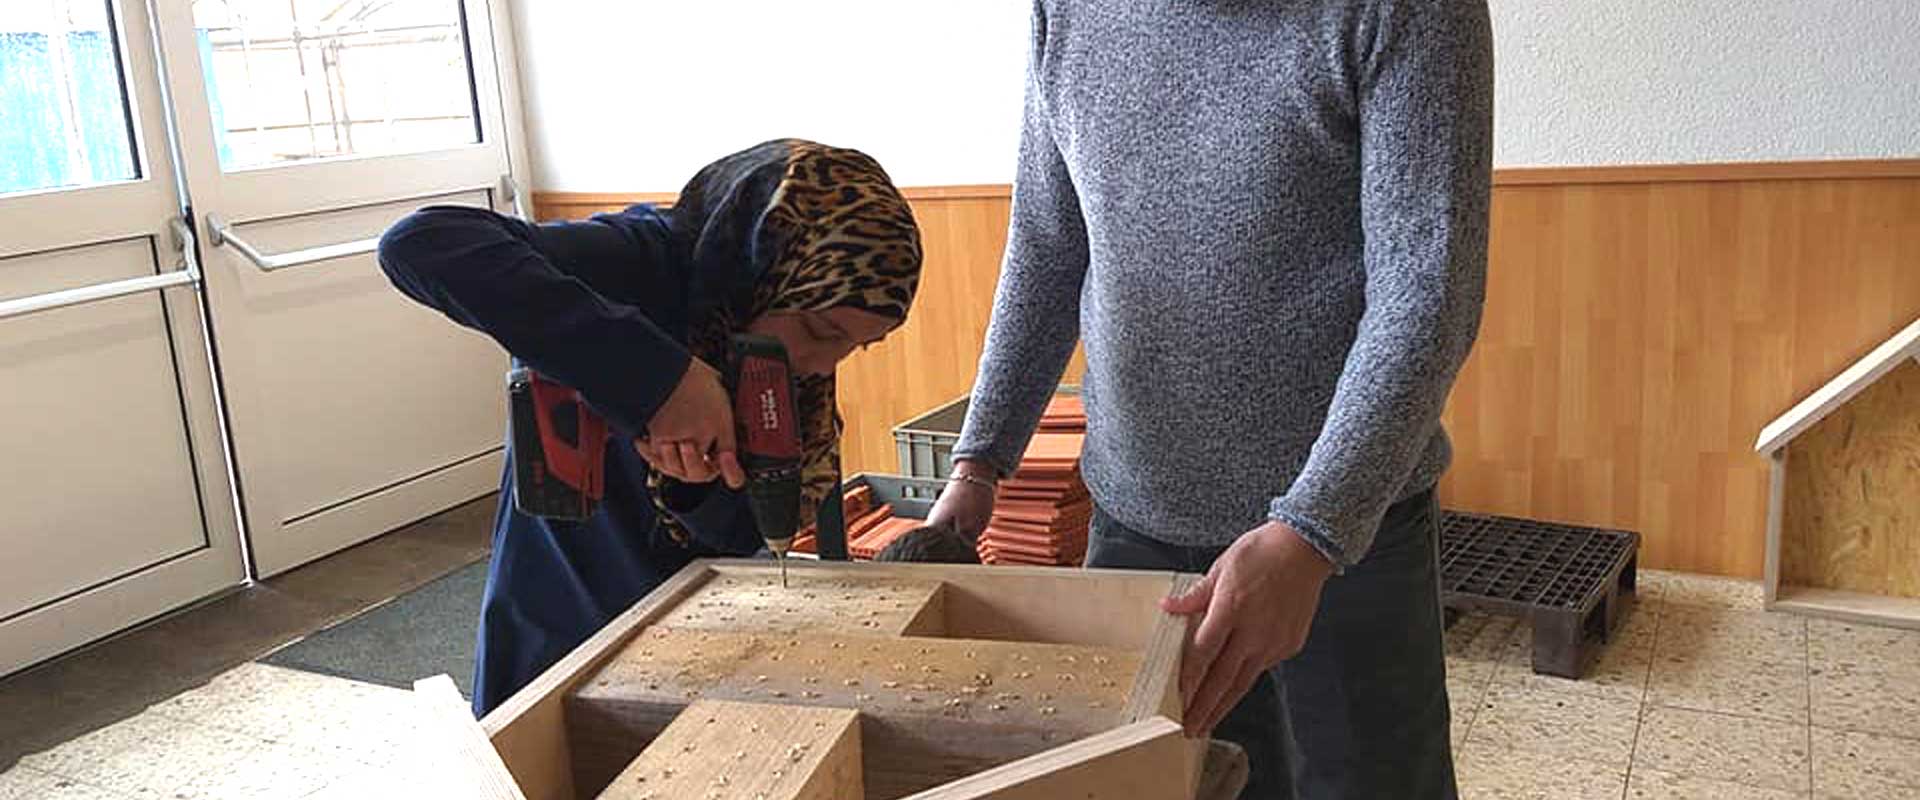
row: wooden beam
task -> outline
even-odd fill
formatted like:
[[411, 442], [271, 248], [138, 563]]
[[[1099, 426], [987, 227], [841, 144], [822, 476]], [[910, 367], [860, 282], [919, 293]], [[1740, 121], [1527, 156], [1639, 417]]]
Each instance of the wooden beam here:
[[715, 797], [767, 800], [857, 800], [865, 796], [859, 716], [855, 710], [712, 701], [694, 702], [597, 796], [603, 800], [692, 800]]
[[1138, 798], [1190, 798], [1194, 789], [1186, 776], [1164, 766], [1183, 757], [1189, 748], [1179, 723], [1157, 717], [1099, 734], [910, 796], [909, 800], [1057, 800], [1064, 797], [1079, 800], [1134, 800]]
[[1780, 561], [1783, 511], [1785, 503], [1786, 463], [1790, 453], [1789, 449], [1781, 449], [1774, 452], [1769, 459], [1769, 490], [1765, 540], [1765, 556], [1763, 576], [1763, 607], [1771, 609], [1776, 601], [1780, 578]]
[[1835, 590], [1782, 585], [1772, 606], [1774, 610], [1864, 624], [1881, 625], [1920, 630], [1920, 600]]
[[407, 797], [437, 797], [446, 800], [526, 800], [514, 777], [473, 715], [471, 708], [450, 677], [441, 675], [416, 681], [414, 697], [424, 719], [419, 732], [429, 741], [426, 752], [443, 756], [436, 768], [417, 776], [424, 780], [410, 782], [405, 791]]
[[1911, 356], [1920, 356], [1920, 319], [1917, 319], [1804, 400], [1763, 428], [1755, 447], [1757, 453], [1769, 455], [1815, 424]]

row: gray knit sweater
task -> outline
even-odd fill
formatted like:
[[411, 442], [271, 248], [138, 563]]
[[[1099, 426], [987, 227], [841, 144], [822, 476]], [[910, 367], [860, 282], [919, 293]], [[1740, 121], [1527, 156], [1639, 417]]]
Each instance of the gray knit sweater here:
[[1492, 103], [1491, 38], [1486, 0], [1038, 0], [1035, 5], [1025, 116], [1008, 247], [980, 371], [956, 457], [983, 458], [1005, 473], [1015, 466], [1078, 337], [1086, 343], [1088, 432], [1082, 470], [1098, 505], [1121, 522], [1160, 541], [1221, 546], [1270, 518], [1287, 522], [1341, 568], [1361, 560], [1388, 505], [1435, 485], [1451, 454], [1437, 417], [1478, 328], [1487, 252]]

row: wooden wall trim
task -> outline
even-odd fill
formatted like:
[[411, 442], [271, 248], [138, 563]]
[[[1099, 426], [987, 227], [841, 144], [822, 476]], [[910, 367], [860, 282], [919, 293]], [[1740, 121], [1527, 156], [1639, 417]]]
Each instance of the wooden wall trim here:
[[1627, 184], [1900, 178], [1920, 177], [1920, 158], [1912, 159], [1845, 160], [1824, 160], [1690, 164], [1504, 168], [1495, 170], [1494, 184], [1500, 186]]
[[[534, 191], [532, 196], [535, 209], [585, 209], [589, 214], [593, 210], [622, 207], [642, 203], [671, 206], [677, 197], [675, 192], [594, 192]], [[901, 192], [909, 200], [1006, 199], [1011, 197], [1011, 184], [961, 184], [953, 185], [902, 187]], [[536, 213], [536, 217], [544, 219], [549, 215]]]
[[[1493, 181], [1495, 186], [1570, 186], [1583, 185], [1873, 179], [1920, 177], [1920, 158], [1904, 159], [1826, 160], [1692, 164], [1496, 168]], [[602, 192], [534, 191], [533, 197], [536, 208], [585, 208], [616, 207], [638, 203], [672, 204], [675, 192]], [[904, 187], [901, 192], [910, 200], [994, 199], [1011, 197], [1011, 184], [964, 184]]]

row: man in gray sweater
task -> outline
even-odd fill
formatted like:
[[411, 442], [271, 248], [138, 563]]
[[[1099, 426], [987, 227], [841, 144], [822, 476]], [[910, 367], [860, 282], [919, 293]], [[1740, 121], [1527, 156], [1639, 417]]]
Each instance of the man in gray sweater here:
[[1206, 572], [1196, 590], [1165, 607], [1198, 620], [1182, 673], [1188, 731], [1236, 740], [1247, 748], [1255, 770], [1246, 798], [1438, 798], [1455, 796], [1435, 563], [1435, 486], [1451, 455], [1439, 412], [1479, 326], [1487, 249], [1492, 103], [1491, 38], [1486, 0], [1037, 0], [1009, 243], [985, 350], [949, 486], [933, 515], [976, 537], [987, 522], [995, 481], [1013, 471], [1078, 338], [1085, 342], [1088, 430], [1082, 467], [1097, 506], [1088, 565]]

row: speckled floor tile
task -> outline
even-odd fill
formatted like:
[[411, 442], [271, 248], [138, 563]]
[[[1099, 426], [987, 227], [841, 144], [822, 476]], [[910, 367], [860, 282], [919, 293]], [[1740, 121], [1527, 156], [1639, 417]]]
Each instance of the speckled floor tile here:
[[1496, 674], [1494, 684], [1517, 687], [1531, 691], [1550, 691], [1583, 694], [1627, 702], [1639, 702], [1644, 695], [1654, 651], [1650, 644], [1636, 644], [1634, 639], [1604, 645], [1599, 655], [1581, 678], [1573, 679], [1534, 673], [1532, 669], [1530, 645], [1516, 646]]
[[228, 771], [241, 764], [248, 754], [262, 744], [260, 740], [232, 732], [181, 722], [164, 734], [144, 739], [98, 762], [64, 774], [78, 781], [146, 800], [173, 800], [178, 790], [204, 775]]
[[16, 768], [0, 774], [0, 800], [121, 800], [122, 796], [114, 794], [106, 790], [53, 775], [23, 768]]
[[1811, 618], [1808, 622], [1808, 651], [1810, 664], [1817, 668], [1846, 668], [1858, 671], [1871, 671], [1902, 675], [1920, 683], [1920, 631], [1860, 625]]
[[25, 800], [43, 792], [47, 784], [53, 780], [52, 775], [17, 765], [9, 769], [0, 770], [0, 800]]
[[1920, 740], [1817, 728], [1812, 731], [1813, 781], [1816, 797], [1854, 798], [1920, 797]]
[[1783, 663], [1756, 662], [1742, 663], [1714, 657], [1693, 657], [1683, 653], [1655, 657], [1647, 697], [1649, 703], [1804, 724], [1808, 721], [1809, 685], [1807, 671], [1802, 661]]
[[1808, 786], [1807, 726], [1660, 706], [1649, 706], [1644, 714], [1634, 754], [1633, 767], [1716, 778], [1749, 785], [1803, 792]]
[[42, 752], [23, 756], [20, 760], [21, 766], [55, 775], [73, 775], [145, 742], [165, 739], [185, 727], [180, 721], [151, 714], [140, 714], [99, 729]]
[[1655, 598], [1665, 605], [1686, 605], [1757, 611], [1762, 610], [1764, 592], [1761, 584], [1757, 581], [1684, 573], [1643, 569], [1638, 572], [1638, 585], [1643, 595]]
[[1469, 743], [1569, 758], [1582, 758], [1625, 768], [1629, 762], [1634, 735], [1638, 723], [1639, 703], [1585, 694], [1550, 691], [1530, 691], [1507, 685], [1489, 689], [1473, 722]]
[[1462, 665], [1458, 671], [1464, 671], [1478, 665], [1488, 667], [1498, 664], [1506, 654], [1512, 641], [1527, 636], [1527, 625], [1516, 617], [1478, 613], [1463, 614], [1445, 633], [1445, 649], [1450, 669], [1455, 669], [1455, 665]]
[[1663, 610], [1655, 647], [1656, 655], [1680, 655], [1692, 658], [1708, 658], [1731, 664], [1758, 662], [1785, 663], [1804, 663], [1807, 658], [1807, 631], [1805, 618], [1787, 614], [1699, 607], [1669, 606]]
[[1920, 678], [1898, 672], [1870, 669], [1863, 671], [1843, 667], [1815, 668], [1810, 674], [1812, 723], [1816, 726], [1920, 739]]
[[1631, 772], [1626, 800], [1799, 800], [1808, 796], [1806, 792], [1752, 786], [1707, 778], [1636, 768]]
[[1456, 756], [1456, 774], [1462, 800], [1618, 800], [1623, 793], [1626, 775], [1623, 768], [1581, 759], [1571, 759], [1477, 744], [1470, 741]]
[[1481, 699], [1487, 688], [1484, 676], [1478, 680], [1463, 678], [1450, 672], [1447, 683], [1450, 712], [1451, 742], [1456, 750], [1461, 746], [1478, 711]]

